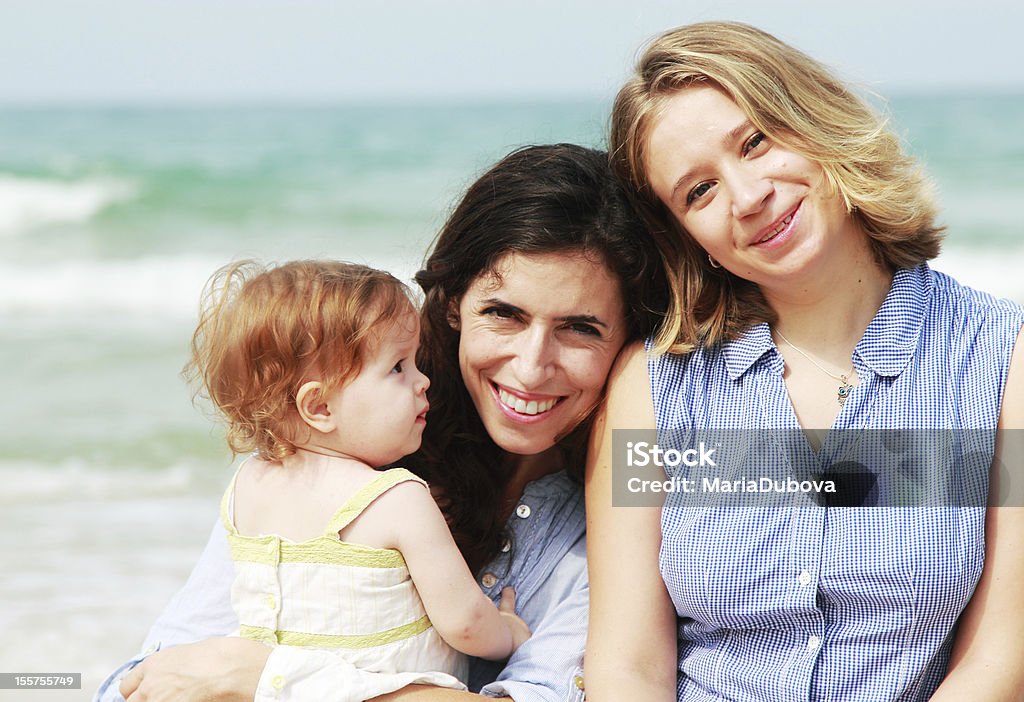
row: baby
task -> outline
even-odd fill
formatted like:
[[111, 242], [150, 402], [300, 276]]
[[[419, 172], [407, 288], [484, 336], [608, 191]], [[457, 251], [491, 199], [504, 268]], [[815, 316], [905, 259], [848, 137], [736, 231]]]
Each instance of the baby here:
[[267, 643], [328, 649], [360, 669], [385, 673], [425, 672], [416, 681], [462, 689], [466, 654], [497, 660], [506, 658], [531, 634], [521, 618], [496, 608], [477, 586], [424, 482], [404, 468], [380, 469], [419, 449], [429, 407], [425, 394], [430, 382], [415, 366], [420, 322], [403, 284], [387, 273], [356, 264], [328, 261], [298, 261], [271, 268], [244, 261], [219, 269], [207, 285], [186, 375], [207, 395], [227, 424], [227, 442], [234, 453], [255, 452], [239, 468], [224, 496], [221, 510], [236, 571], [231, 593], [242, 636]]

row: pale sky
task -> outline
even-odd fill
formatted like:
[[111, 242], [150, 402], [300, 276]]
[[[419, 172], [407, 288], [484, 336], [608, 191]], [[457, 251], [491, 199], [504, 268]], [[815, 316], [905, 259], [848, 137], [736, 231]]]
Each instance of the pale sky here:
[[736, 19], [758, 25], [839, 70], [843, 76], [886, 94], [910, 90], [978, 91], [997, 90], [1024, 92], [1024, 4], [1002, 0], [860, 0], [856, 2], [773, 0], [505, 0], [0, 0], [0, 103], [86, 102], [387, 101], [610, 98], [626, 75], [642, 42], [666, 28], [704, 19]]

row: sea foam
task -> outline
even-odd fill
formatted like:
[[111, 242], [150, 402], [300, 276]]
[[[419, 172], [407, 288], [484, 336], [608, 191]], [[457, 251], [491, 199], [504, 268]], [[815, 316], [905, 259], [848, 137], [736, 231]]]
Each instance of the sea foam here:
[[942, 254], [929, 265], [933, 268], [949, 275], [962, 284], [991, 294], [1000, 298], [1008, 298], [1024, 305], [1024, 277], [1020, 274], [1024, 263], [1024, 246], [1012, 247], [994, 247], [970, 249], [959, 247], [949, 246], [944, 248]]
[[106, 500], [219, 495], [231, 472], [229, 461], [226, 455], [223, 460], [206, 461], [184, 458], [158, 468], [139, 467], [118, 469], [87, 460], [69, 457], [55, 463], [8, 459], [0, 460], [0, 479], [6, 487], [0, 497], [0, 505], [26, 504], [56, 501]]
[[131, 182], [113, 179], [93, 179], [78, 181], [62, 181], [0, 174], [0, 237], [20, 234], [42, 225], [85, 222], [110, 205], [132, 199], [138, 193], [138, 187]]
[[163, 318], [188, 320], [195, 316], [201, 291], [206, 280], [225, 261], [195, 257], [149, 257], [135, 260], [76, 260], [16, 265], [0, 262], [0, 314], [32, 313], [66, 318], [82, 312], [94, 311], [106, 314], [153, 315]]
[[[72, 325], [96, 323], [96, 316], [103, 317], [104, 325], [135, 325], [145, 321], [193, 322], [196, 317], [201, 293], [209, 277], [229, 260], [222, 258], [195, 256], [152, 256], [138, 259], [79, 259], [14, 265], [0, 260], [0, 316], [18, 316], [23, 327], [55, 321]], [[405, 281], [411, 281], [414, 268], [404, 262], [392, 261], [368, 262], [388, 270]]]

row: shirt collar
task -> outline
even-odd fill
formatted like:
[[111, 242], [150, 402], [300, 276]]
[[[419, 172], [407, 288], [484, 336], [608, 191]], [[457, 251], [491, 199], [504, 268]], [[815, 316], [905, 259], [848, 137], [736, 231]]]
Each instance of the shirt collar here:
[[[912, 269], [900, 269], [895, 274], [890, 291], [853, 352], [873, 371], [881, 376], [896, 376], [907, 366], [917, 347], [924, 318], [926, 305], [931, 290], [930, 273], [926, 263]], [[768, 323], [762, 323], [748, 329], [738, 340], [724, 344], [721, 350], [729, 377], [734, 381], [745, 373], [763, 356], [775, 346]]]
[[730, 379], [736, 380], [752, 367], [765, 353], [775, 348], [771, 335], [770, 326], [766, 323], [761, 323], [745, 331], [741, 337], [734, 341], [724, 344], [721, 350]]
[[896, 272], [890, 291], [854, 351], [869, 368], [880, 376], [893, 377], [898, 375], [907, 367], [917, 348], [932, 287], [930, 271], [926, 263], [912, 269], [901, 269]]

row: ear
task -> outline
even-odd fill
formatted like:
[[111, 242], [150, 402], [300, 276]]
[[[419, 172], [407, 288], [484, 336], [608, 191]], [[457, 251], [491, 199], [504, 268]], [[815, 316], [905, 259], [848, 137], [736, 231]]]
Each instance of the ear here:
[[455, 331], [461, 331], [461, 320], [459, 310], [459, 300], [449, 300], [446, 318], [451, 329]]
[[323, 433], [329, 433], [335, 429], [336, 425], [330, 411], [323, 393], [323, 384], [318, 381], [308, 381], [301, 386], [296, 396], [296, 408], [303, 422], [316, 431]]

